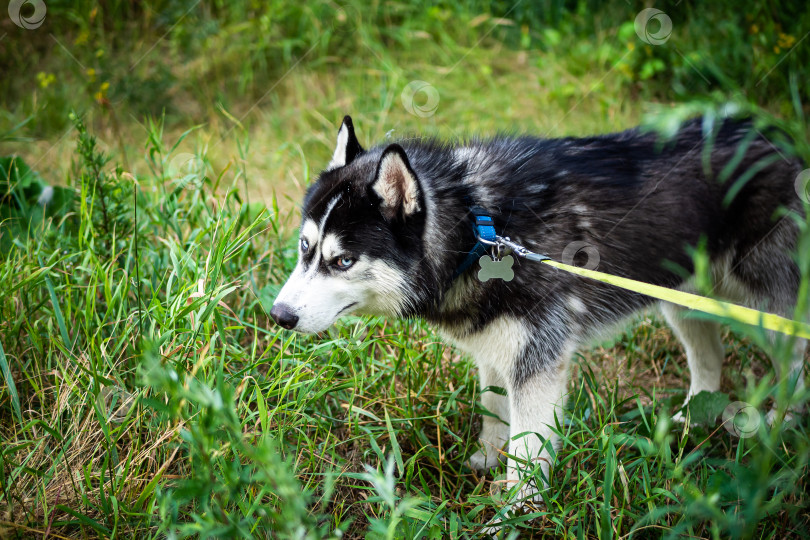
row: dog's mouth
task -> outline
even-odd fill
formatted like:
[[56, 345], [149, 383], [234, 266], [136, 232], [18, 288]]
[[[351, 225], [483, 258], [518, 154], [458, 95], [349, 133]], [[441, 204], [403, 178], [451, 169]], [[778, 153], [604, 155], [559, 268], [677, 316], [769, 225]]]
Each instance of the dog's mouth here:
[[[336, 314], [335, 319], [336, 320], [346, 313], [350, 309], [358, 304], [358, 302], [352, 302], [344, 307]], [[311, 333], [318, 335], [319, 337], [323, 337], [323, 333], [328, 329], [323, 330]]]
[[342, 316], [347, 311], [358, 304], [356, 301], [349, 304], [343, 308], [339, 311], [336, 318]]

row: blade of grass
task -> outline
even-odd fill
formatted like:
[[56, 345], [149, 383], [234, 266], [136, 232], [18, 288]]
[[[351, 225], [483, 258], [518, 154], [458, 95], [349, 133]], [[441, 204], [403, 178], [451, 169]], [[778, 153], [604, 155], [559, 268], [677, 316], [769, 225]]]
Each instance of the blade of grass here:
[[0, 370], [2, 371], [8, 390], [14, 413], [21, 424], [22, 422], [21, 409], [18, 395], [15, 383], [14, 383], [9, 364], [1, 342], [0, 343]]

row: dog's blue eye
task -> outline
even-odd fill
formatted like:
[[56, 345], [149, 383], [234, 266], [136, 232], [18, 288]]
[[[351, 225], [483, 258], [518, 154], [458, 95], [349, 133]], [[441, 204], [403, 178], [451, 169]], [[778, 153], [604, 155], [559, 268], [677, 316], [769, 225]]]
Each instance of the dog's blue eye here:
[[300, 242], [300, 247], [302, 252], [306, 252], [308, 250], [309, 246], [309, 244], [307, 240], [302, 238]]
[[355, 261], [353, 258], [346, 256], [337, 259], [336, 264], [337, 267], [344, 270], [347, 269], [353, 265]]

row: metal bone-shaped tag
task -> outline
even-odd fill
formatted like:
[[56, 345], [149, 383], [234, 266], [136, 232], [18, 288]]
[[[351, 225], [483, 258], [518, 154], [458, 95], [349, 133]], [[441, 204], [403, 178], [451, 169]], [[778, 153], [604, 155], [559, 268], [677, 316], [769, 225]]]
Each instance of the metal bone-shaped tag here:
[[491, 279], [501, 279], [508, 282], [514, 278], [514, 271], [511, 269], [514, 262], [513, 256], [508, 255], [499, 260], [494, 260], [488, 255], [484, 255], [479, 258], [480, 269], [478, 273], [478, 278], [481, 282], [485, 282]]

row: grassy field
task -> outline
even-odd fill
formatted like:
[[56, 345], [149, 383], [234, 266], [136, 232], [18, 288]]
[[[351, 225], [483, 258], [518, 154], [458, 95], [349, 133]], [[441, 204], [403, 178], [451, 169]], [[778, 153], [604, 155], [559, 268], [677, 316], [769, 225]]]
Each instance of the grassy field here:
[[[200, 2], [79, 2], [49, 2], [42, 27], [24, 29], [5, 19], [0, 27], [0, 68], [4, 70], [0, 142], [0, 275], [0, 537], [106, 537], [459, 538], [471, 536], [500, 513], [506, 537], [569, 538], [802, 538], [810, 528], [808, 489], [809, 424], [805, 417], [771, 430], [763, 421], [742, 438], [721, 416], [729, 402], [744, 401], [763, 414], [787, 387], [773, 379], [767, 353], [784, 360], [787, 340], [769, 344], [759, 330], [736, 325], [726, 334], [728, 374], [719, 393], [701, 397], [693, 427], [672, 423], [669, 416], [686, 394], [688, 375], [682, 348], [653, 312], [634, 320], [617, 337], [578, 353], [547, 506], [508, 516], [503, 467], [481, 475], [463, 465], [475, 450], [482, 409], [474, 366], [418, 322], [346, 317], [321, 336], [307, 337], [277, 329], [266, 314], [296, 258], [297, 202], [331, 155], [339, 119], [351, 113], [363, 145], [412, 133], [453, 137], [502, 131], [562, 137], [623, 129], [668, 112], [716, 112], [733, 102], [794, 135], [794, 152], [810, 159], [808, 136], [808, 15], [798, 2], [770, 6], [676, 2], [659, 6], [672, 18], [673, 36], [659, 46], [643, 42], [633, 23], [643, 4], [601, 7], [595, 2], [408, 4]], [[805, 222], [799, 261], [810, 284], [810, 229]], [[406, 90], [413, 81], [425, 81], [430, 89], [412, 96]], [[36, 203], [51, 188], [51, 205]]]

